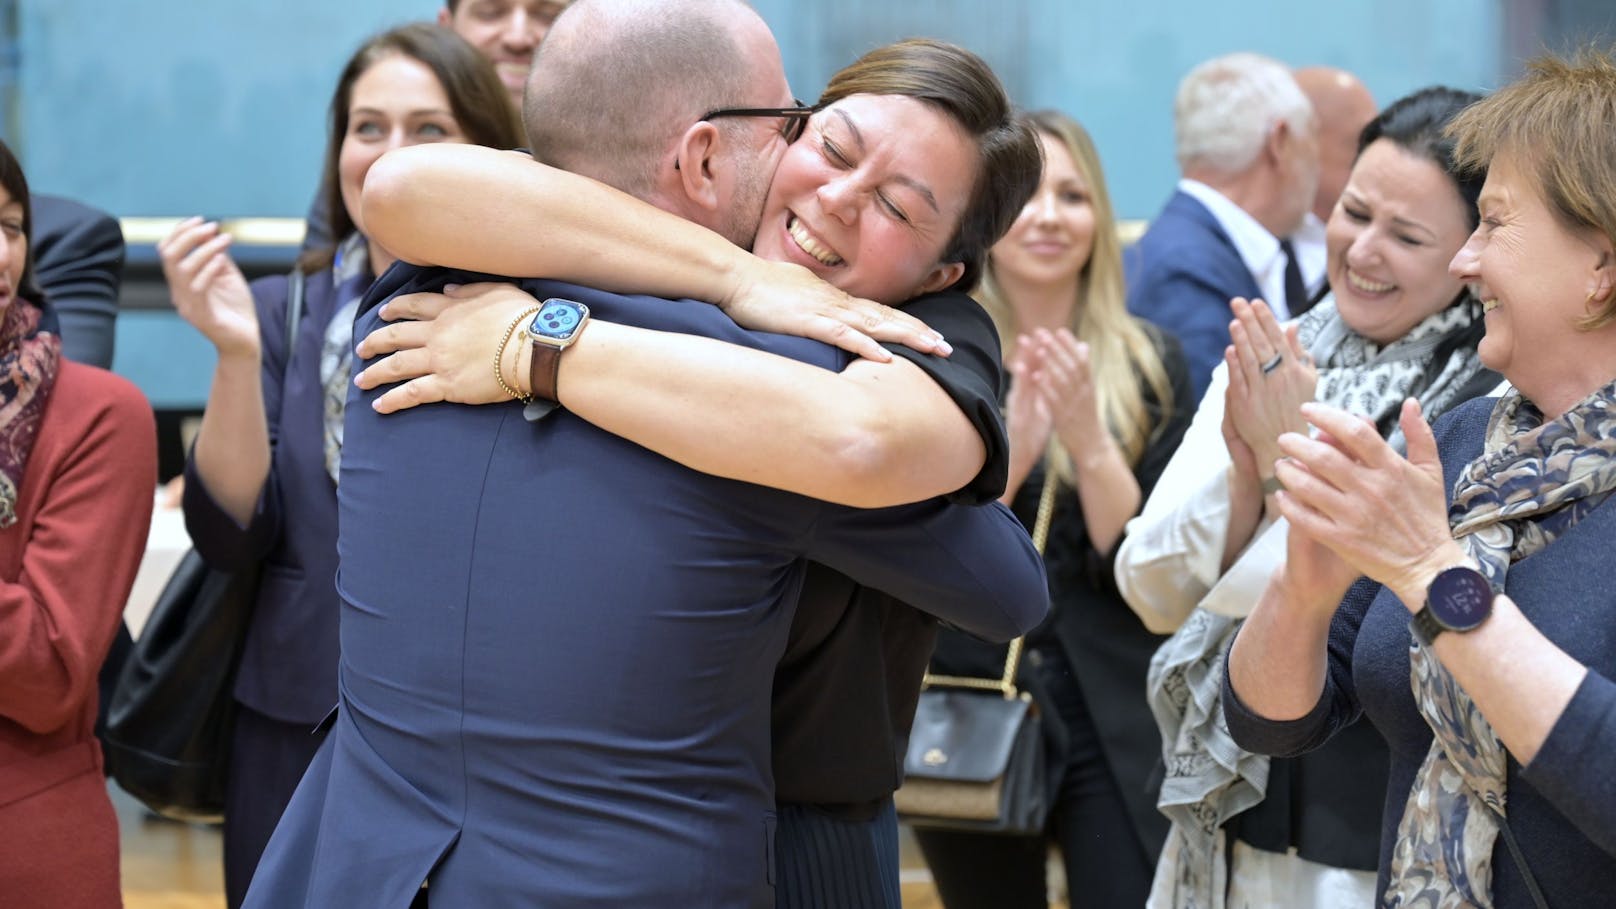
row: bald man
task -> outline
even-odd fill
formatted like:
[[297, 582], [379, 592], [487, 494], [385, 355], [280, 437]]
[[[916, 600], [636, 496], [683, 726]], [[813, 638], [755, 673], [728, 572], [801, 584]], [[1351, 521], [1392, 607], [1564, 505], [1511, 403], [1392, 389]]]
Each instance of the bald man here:
[[1291, 239], [1310, 300], [1322, 288], [1326, 268], [1325, 226], [1344, 188], [1356, 157], [1358, 138], [1362, 128], [1379, 112], [1373, 97], [1358, 76], [1341, 69], [1324, 66], [1313, 66], [1294, 70], [1293, 77], [1313, 106], [1318, 125], [1319, 177], [1312, 209]]

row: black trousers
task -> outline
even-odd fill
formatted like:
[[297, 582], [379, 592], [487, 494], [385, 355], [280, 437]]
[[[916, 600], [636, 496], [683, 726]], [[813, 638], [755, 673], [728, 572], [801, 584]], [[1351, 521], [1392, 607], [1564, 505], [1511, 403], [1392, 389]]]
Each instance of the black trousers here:
[[1053, 704], [1040, 704], [1047, 714], [1054, 713], [1067, 730], [1069, 742], [1045, 835], [1028, 837], [918, 829], [914, 832], [930, 869], [940, 897], [946, 909], [1047, 909], [1046, 856], [1051, 841], [1059, 845], [1067, 876], [1070, 909], [1136, 909], [1145, 905], [1154, 870], [1138, 839], [1103, 752], [1075, 676], [1058, 647], [1040, 648], [1036, 668]]
[[324, 738], [329, 724], [316, 732], [313, 723], [286, 723], [239, 705], [233, 734], [223, 831], [223, 853], [227, 904], [230, 909], [240, 908], [261, 855], [303, 775]]

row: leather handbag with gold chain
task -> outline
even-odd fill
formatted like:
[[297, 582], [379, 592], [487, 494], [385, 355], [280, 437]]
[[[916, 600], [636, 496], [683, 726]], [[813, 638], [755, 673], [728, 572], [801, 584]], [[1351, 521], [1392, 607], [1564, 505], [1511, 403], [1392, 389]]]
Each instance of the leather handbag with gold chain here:
[[[994, 679], [926, 674], [906, 752], [904, 783], [894, 796], [899, 818], [913, 826], [1011, 834], [1041, 833], [1048, 812], [1047, 773], [1039, 712], [1031, 697], [1015, 685], [1025, 638], [1017, 638], [1010, 644], [1001, 677]], [[1052, 476], [1045, 478], [1032, 537], [1035, 547], [1042, 554], [1047, 539], [1057, 483]]]

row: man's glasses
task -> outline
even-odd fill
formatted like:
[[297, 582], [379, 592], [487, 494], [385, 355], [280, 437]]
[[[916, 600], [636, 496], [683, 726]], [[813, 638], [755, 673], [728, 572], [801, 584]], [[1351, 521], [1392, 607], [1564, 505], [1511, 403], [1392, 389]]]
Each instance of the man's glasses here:
[[785, 122], [782, 127], [781, 133], [788, 143], [794, 142], [802, 135], [809, 117], [817, 111], [818, 107], [805, 105], [798, 101], [795, 106], [784, 108], [748, 108], [720, 109], [709, 112], [699, 119], [706, 121], [727, 117], [773, 117], [784, 118]]

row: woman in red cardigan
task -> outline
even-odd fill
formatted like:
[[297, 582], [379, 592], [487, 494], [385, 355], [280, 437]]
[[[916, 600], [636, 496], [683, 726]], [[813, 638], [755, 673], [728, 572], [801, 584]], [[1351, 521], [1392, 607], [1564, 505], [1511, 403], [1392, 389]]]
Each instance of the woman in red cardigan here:
[[34, 287], [28, 244], [31, 222], [28, 188], [19, 162], [0, 142], [0, 906], [33, 905], [65, 909], [121, 906], [117, 825], [101, 768], [103, 758], [92, 732], [97, 703], [97, 674], [114, 635], [145, 546], [156, 479], [155, 425], [149, 404], [129, 382], [101, 370], [61, 358], [55, 313]]

